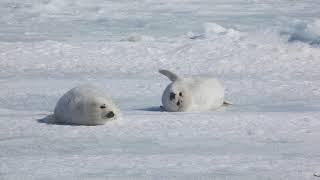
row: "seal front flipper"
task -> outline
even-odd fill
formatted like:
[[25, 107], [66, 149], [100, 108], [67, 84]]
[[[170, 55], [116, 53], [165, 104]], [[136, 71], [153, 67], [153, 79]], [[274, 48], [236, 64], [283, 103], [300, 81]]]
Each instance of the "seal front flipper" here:
[[174, 73], [168, 70], [160, 69], [159, 72], [160, 73], [166, 76], [172, 81], [174, 81], [178, 79], [178, 76]]

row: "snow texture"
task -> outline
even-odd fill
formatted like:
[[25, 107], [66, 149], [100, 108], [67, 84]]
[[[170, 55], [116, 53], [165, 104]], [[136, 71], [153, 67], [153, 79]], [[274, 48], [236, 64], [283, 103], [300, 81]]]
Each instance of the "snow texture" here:
[[[247, 180], [252, 179], [266, 179], [315, 180], [320, 172], [320, 70], [319, 25], [320, 3], [316, 0], [295, 1], [289, 0], [182, 0], [138, 0], [134, 1], [72, 0], [1, 0], [0, 8], [0, 179], [219, 179]], [[162, 112], [160, 108], [162, 93], [169, 81], [158, 73], [158, 69], [171, 69], [179, 74], [213, 76], [218, 78], [226, 87], [226, 100], [232, 102], [232, 106], [209, 112], [176, 113]], [[110, 94], [123, 113], [122, 119], [109, 122], [102, 126], [82, 126], [60, 125], [41, 123], [44, 118], [51, 115], [58, 99], [70, 88], [86, 83], [96, 84]]]

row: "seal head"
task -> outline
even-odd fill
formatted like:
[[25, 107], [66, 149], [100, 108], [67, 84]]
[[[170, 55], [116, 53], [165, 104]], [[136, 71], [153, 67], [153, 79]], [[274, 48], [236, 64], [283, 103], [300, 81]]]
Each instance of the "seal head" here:
[[191, 100], [188, 89], [184, 87], [182, 82], [179, 80], [177, 80], [168, 85], [164, 92], [162, 96], [162, 102], [166, 111], [174, 112], [178, 112], [187, 111], [191, 104]]
[[184, 79], [180, 78], [174, 73], [168, 70], [159, 70], [159, 72], [169, 78], [168, 79], [172, 81], [166, 88], [162, 96], [162, 103], [166, 111], [175, 112], [179, 111], [177, 112], [185, 111], [190, 107], [191, 103], [191, 98], [190, 93], [185, 85]]

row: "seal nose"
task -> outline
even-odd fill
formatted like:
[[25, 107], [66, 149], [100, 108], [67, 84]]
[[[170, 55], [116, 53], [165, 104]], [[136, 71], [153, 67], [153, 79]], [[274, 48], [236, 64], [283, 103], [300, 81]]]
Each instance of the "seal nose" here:
[[106, 114], [107, 119], [108, 118], [110, 118], [114, 117], [115, 113], [114, 115], [114, 112], [110, 111], [110, 112]]
[[171, 100], [175, 99], [175, 95], [177, 94], [171, 92], [170, 95], [169, 99], [170, 97], [170, 101]]

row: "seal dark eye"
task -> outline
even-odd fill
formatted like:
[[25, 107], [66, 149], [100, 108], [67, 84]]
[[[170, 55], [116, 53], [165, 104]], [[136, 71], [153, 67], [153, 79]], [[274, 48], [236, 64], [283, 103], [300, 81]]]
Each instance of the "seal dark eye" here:
[[114, 112], [110, 111], [110, 112], [106, 114], [107, 119], [108, 118], [110, 118], [114, 117], [115, 113], [114, 115]]
[[182, 96], [182, 92], [181, 93], [180, 91], [179, 96]]
[[175, 95], [177, 94], [171, 92], [170, 95], [169, 99], [171, 100], [175, 99]]
[[100, 108], [102, 109], [106, 108], [106, 105], [101, 105]]

